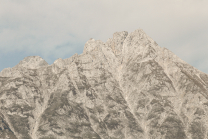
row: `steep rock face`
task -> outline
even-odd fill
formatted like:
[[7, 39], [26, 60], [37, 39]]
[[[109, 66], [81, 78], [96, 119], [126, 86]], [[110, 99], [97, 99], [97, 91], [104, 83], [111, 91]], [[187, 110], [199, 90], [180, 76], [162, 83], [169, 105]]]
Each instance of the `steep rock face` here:
[[208, 75], [194, 68], [179, 58], [167, 49], [159, 47], [157, 43], [145, 34], [143, 30], [139, 29], [129, 34], [126, 31], [114, 33], [113, 38], [109, 39], [106, 43], [92, 39], [86, 43], [82, 54], [76, 54], [67, 59], [57, 59], [52, 65], [48, 65], [43, 59], [38, 56], [27, 57], [16, 66], [12, 68], [7, 68], [0, 72], [0, 139], [88, 139], [204, 139], [208, 138], [208, 117], [206, 116], [208, 111]]
[[121, 60], [122, 55], [123, 45], [124, 41], [128, 35], [128, 32], [124, 31], [122, 32], [117, 32], [113, 34], [113, 38], [108, 39], [108, 42], [107, 40], [106, 45], [112, 49], [112, 51], [114, 54], [118, 59], [119, 60]]

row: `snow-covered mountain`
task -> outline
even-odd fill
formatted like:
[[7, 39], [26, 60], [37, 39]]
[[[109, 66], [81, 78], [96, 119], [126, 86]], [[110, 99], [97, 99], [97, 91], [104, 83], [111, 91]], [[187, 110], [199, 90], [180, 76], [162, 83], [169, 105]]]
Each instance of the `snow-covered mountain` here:
[[208, 139], [208, 75], [198, 70], [179, 58], [169, 50], [161, 47], [142, 30], [139, 29], [129, 34], [126, 31], [113, 33], [113, 38], [111, 38], [105, 43], [101, 41], [92, 39], [86, 42], [82, 55], [76, 54], [67, 59], [57, 59], [51, 66], [39, 56], [31, 56], [24, 59], [17, 65], [12, 68], [7, 68], [0, 72], [0, 139]]

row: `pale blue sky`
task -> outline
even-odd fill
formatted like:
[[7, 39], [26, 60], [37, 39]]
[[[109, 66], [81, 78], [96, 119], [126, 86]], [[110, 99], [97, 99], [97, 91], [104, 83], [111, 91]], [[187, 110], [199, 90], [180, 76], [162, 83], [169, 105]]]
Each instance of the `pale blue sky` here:
[[46, 0], [0, 0], [0, 71], [5, 68], [14, 66], [26, 56], [38, 55], [45, 59], [51, 65], [57, 58], [67, 58], [76, 53], [82, 53], [85, 42], [91, 38], [101, 40], [105, 42], [108, 38], [111, 38], [114, 32], [125, 31], [131, 32], [137, 29], [141, 28], [162, 47], [166, 47], [177, 55], [182, 59], [203, 72], [208, 73], [208, 1], [206, 0], [149, 0], [98, 0]]

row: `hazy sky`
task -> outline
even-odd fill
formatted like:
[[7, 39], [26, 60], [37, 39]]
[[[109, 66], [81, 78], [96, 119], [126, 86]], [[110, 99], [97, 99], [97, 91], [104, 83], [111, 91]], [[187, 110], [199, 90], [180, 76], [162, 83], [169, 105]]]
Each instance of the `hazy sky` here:
[[108, 38], [111, 38], [114, 32], [126, 31], [131, 32], [137, 29], [141, 28], [154, 40], [162, 47], [166, 47], [177, 55], [182, 59], [203, 72], [208, 73], [208, 0], [0, 0], [0, 71], [5, 68], [14, 66], [26, 56], [38, 55], [45, 59], [50, 65], [58, 58], [67, 58], [76, 53], [82, 53], [85, 42], [91, 38], [101, 40], [105, 43]]

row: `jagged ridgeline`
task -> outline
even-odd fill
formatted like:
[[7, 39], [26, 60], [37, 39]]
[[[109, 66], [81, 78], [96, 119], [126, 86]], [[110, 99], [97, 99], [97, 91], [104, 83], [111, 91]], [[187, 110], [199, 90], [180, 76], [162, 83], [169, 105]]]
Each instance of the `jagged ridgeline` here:
[[0, 139], [208, 139], [208, 75], [200, 71], [183, 61], [166, 48], [162, 48], [153, 40], [145, 34], [143, 30], [139, 29], [131, 33], [125, 32], [126, 31], [113, 33], [113, 38], [108, 39], [106, 43], [97, 40], [91, 39], [85, 44], [83, 54], [76, 54], [67, 59], [58, 59], [52, 65], [48, 65], [47, 62], [38, 56], [31, 56], [24, 59], [17, 65], [12, 68], [7, 68], [0, 72]]

